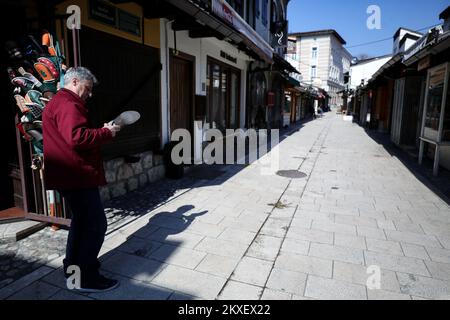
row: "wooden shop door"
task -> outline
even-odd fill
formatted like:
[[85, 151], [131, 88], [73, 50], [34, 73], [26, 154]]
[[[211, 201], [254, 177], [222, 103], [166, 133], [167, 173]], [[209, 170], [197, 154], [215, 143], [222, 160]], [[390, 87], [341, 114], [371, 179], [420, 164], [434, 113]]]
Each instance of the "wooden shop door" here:
[[189, 130], [192, 134], [193, 118], [194, 86], [194, 58], [184, 54], [180, 53], [176, 55], [172, 53], [170, 57], [170, 130], [171, 134], [174, 130], [182, 128]]

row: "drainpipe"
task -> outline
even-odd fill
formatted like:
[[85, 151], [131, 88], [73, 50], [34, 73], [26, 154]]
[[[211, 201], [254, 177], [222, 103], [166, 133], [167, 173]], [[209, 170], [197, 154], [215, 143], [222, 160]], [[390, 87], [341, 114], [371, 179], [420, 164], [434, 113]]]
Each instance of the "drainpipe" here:
[[165, 69], [166, 77], [166, 90], [167, 112], [167, 118], [166, 116], [167, 122], [166, 124], [167, 128], [167, 136], [170, 143], [170, 99], [169, 72], [169, 57], [170, 53], [168, 39], [168, 28], [169, 24], [171, 24], [176, 20], [171, 20], [165, 23], [165, 42], [166, 58], [165, 56], [166, 62], [166, 71]]

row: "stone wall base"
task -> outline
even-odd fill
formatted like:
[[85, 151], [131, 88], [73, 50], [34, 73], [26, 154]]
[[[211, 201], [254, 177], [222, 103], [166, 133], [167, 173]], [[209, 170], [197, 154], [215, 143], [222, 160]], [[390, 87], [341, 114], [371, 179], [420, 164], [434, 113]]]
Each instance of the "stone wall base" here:
[[161, 179], [165, 176], [165, 169], [162, 155], [154, 155], [151, 151], [140, 153], [132, 156], [139, 160], [134, 163], [127, 163], [124, 158], [119, 158], [107, 161], [104, 162], [105, 175], [108, 184], [105, 186], [100, 188], [100, 194], [103, 202], [123, 195]]

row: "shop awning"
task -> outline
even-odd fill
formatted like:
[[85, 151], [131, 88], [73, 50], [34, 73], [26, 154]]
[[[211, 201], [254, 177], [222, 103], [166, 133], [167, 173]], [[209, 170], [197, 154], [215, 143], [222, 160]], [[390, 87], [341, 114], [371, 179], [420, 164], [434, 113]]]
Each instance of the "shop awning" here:
[[274, 53], [273, 58], [275, 66], [276, 67], [279, 69], [288, 73], [294, 73], [301, 74], [297, 69], [293, 67], [290, 63], [283, 58], [283, 57], [276, 53]]
[[292, 77], [289, 77], [289, 80], [288, 80], [291, 85], [295, 87], [300, 87], [301, 85], [299, 81]]
[[269, 44], [241, 18], [227, 2], [223, 0], [212, 0], [210, 11], [201, 6], [195, 0], [166, 0], [167, 2], [181, 10], [202, 24], [217, 32], [238, 45], [248, 48], [260, 58], [268, 63], [273, 63], [273, 50]]

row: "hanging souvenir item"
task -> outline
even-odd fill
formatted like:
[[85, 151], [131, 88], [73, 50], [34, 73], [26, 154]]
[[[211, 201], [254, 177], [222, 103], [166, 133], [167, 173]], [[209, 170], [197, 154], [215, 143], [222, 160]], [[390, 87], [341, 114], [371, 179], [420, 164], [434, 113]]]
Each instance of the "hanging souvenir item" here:
[[14, 88], [13, 95], [20, 114], [19, 118], [21, 122], [16, 125], [24, 139], [31, 143], [37, 157], [42, 156], [43, 152], [42, 122], [41, 117], [46, 104], [50, 101], [53, 96], [63, 84], [61, 82], [64, 77], [66, 68], [64, 64], [65, 58], [59, 51], [59, 44], [49, 32], [44, 30], [40, 44], [32, 34], [15, 41], [6, 41], [5, 48], [9, 57], [10, 62], [6, 71]]

